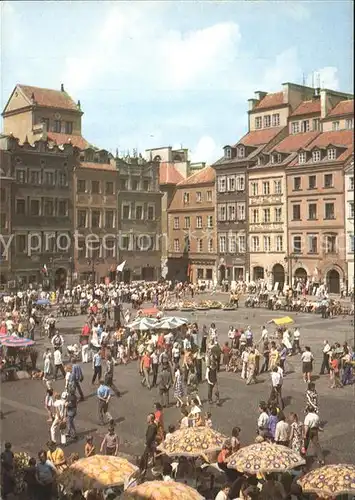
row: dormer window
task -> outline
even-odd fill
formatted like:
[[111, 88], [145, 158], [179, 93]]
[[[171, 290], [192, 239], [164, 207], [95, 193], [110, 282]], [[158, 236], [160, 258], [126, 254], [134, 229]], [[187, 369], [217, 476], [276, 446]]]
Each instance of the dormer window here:
[[298, 162], [301, 164], [306, 162], [306, 153], [304, 152], [300, 152], [298, 156]]
[[281, 159], [281, 154], [277, 153], [279, 154], [273, 154], [271, 157], [271, 162], [272, 164], [281, 163], [282, 157]]
[[336, 158], [336, 149], [334, 148], [329, 148], [327, 152], [327, 156], [328, 160], [335, 160]]
[[255, 129], [261, 129], [262, 127], [262, 117], [256, 117], [255, 120]]
[[265, 115], [264, 118], [264, 127], [267, 128], [271, 126], [271, 116], [269, 115]]
[[243, 146], [239, 146], [237, 150], [237, 154], [238, 158], [244, 158], [245, 156], [245, 148]]
[[232, 149], [230, 147], [226, 147], [225, 150], [225, 159], [231, 159], [232, 157]]
[[315, 162], [320, 162], [321, 160], [321, 152], [319, 150], [315, 150], [314, 152], [313, 150], [312, 157], [312, 161]]
[[261, 156], [260, 155], [257, 159], [257, 165], [259, 166], [263, 165], [263, 157]]

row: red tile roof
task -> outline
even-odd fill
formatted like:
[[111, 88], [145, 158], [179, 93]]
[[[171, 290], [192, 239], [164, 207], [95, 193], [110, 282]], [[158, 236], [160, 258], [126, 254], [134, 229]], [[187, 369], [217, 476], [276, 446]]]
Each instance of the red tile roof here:
[[50, 107], [61, 109], [72, 110], [78, 111], [77, 105], [71, 97], [65, 91], [42, 88], [37, 87], [18, 84], [17, 86], [25, 95], [30, 101], [33, 93], [36, 102], [39, 106]]
[[262, 145], [266, 144], [273, 139], [276, 135], [282, 131], [284, 127], [279, 127], [275, 128], [271, 128], [260, 130], [251, 131], [244, 136], [240, 140], [236, 145], [238, 144], [246, 146], [255, 146]]
[[316, 99], [314, 100], [304, 101], [299, 104], [299, 105], [292, 114], [291, 117], [296, 116], [312, 114], [320, 113], [321, 111], [321, 106], [320, 99]]
[[276, 107], [285, 104], [284, 101], [284, 96], [283, 92], [278, 92], [276, 93], [272, 93], [268, 94], [262, 99], [260, 101], [255, 107], [254, 109], [260, 109]]
[[86, 149], [91, 146], [82, 136], [78, 135], [68, 135], [59, 133], [49, 132], [48, 133], [48, 140], [52, 140], [54, 142], [58, 145], [67, 144], [71, 144], [76, 147], [80, 149]]
[[302, 148], [307, 146], [321, 133], [316, 131], [311, 131], [313, 132], [308, 132], [299, 134], [289, 135], [279, 143], [275, 145], [272, 149], [272, 151], [276, 151], [281, 153], [283, 152], [287, 153], [288, 152], [295, 152]]
[[160, 184], [177, 184], [183, 180], [184, 180], [184, 178], [182, 174], [176, 169], [173, 163], [167, 162], [161, 162], [160, 165], [160, 175], [159, 173], [160, 180]]
[[182, 180], [178, 185], [179, 186], [191, 186], [201, 184], [209, 184], [214, 182], [215, 180], [215, 171], [212, 167], [208, 166], [193, 174], [186, 179]]
[[310, 150], [316, 146], [321, 147], [326, 147], [329, 145], [333, 145], [348, 146], [346, 147], [352, 146], [354, 141], [353, 134], [353, 130], [342, 130], [338, 131], [331, 131], [322, 133], [312, 142], [306, 148]]
[[328, 114], [326, 118], [331, 117], [345, 115], [350, 114], [354, 114], [354, 100], [346, 100], [344, 101], [340, 101]]
[[91, 162], [80, 162], [80, 167], [85, 169], [89, 169], [104, 170], [117, 171], [117, 169], [115, 165], [111, 164], [106, 164]]

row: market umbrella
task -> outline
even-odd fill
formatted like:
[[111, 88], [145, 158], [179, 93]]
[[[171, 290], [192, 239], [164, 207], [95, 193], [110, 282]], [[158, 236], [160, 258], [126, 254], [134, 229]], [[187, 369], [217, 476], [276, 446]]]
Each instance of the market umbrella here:
[[189, 321], [185, 318], [176, 317], [172, 316], [173, 317], [165, 317], [161, 318], [159, 322], [156, 324], [155, 328], [158, 329], [173, 329], [178, 328], [183, 325], [188, 323]]
[[283, 472], [305, 464], [305, 460], [297, 453], [287, 447], [275, 444], [271, 444], [266, 442], [260, 442], [242, 448], [232, 455], [228, 460], [227, 467], [233, 469], [251, 474], [262, 473]]
[[39, 299], [34, 303], [37, 305], [49, 305], [52, 303], [47, 299]]
[[58, 476], [58, 480], [66, 490], [78, 490], [105, 489], [110, 487], [123, 485], [129, 476], [138, 470], [138, 468], [125, 459], [120, 457], [99, 455], [80, 459], [72, 464], [69, 468], [65, 470]]
[[333, 497], [344, 494], [355, 495], [355, 465], [351, 464], [330, 464], [313, 470], [304, 475], [301, 479], [298, 480], [298, 484], [301, 486], [304, 493], [315, 493], [321, 497]]
[[2, 337], [0, 340], [1, 345], [7, 347], [29, 347], [34, 345], [35, 341], [32, 340], [27, 338], [23, 338], [12, 336], [5, 336], [7, 337]]
[[157, 320], [150, 318], [143, 317], [136, 320], [129, 324], [128, 327], [135, 330], [146, 331], [156, 327]]
[[291, 317], [287, 316], [284, 317], [271, 319], [268, 323], [273, 323], [277, 326], [282, 326], [294, 323], [294, 321]]
[[194, 489], [185, 484], [172, 481], [149, 481], [128, 489], [123, 494], [121, 498], [124, 500], [203, 500], [203, 497]]
[[158, 450], [169, 456], [175, 456], [196, 457], [219, 451], [221, 450], [227, 438], [218, 432], [208, 427], [189, 427], [175, 431], [169, 438], [158, 446]]

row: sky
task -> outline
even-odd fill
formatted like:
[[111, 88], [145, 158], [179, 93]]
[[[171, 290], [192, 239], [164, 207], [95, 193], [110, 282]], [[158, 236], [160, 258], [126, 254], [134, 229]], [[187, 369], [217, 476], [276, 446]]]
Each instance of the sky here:
[[88, 1], [24, 2], [16, 1], [0, 3], [1, 55], [1, 104], [3, 108], [16, 83], [59, 89], [62, 82], [74, 100], [80, 99], [83, 112], [83, 134], [89, 142], [113, 152], [142, 151], [148, 148], [168, 146], [189, 148], [192, 161], [210, 163], [221, 157], [223, 145], [237, 142], [247, 131], [247, 101], [258, 90], [270, 92], [281, 90], [281, 84], [287, 82], [312, 84], [312, 79], [322, 87], [349, 92], [353, 91], [352, 2], [339, 0], [285, 1], [280, 2], [245, 0], [215, 2], [182, 0], [168, 2], [132, 1], [103, 2]]

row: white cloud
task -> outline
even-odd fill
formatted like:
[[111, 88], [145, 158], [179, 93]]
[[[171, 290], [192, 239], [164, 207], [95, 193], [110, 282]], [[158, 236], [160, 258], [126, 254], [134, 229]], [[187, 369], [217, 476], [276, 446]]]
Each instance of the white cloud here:
[[209, 136], [202, 136], [199, 140], [195, 148], [191, 152], [190, 157], [192, 162], [205, 162], [208, 164], [210, 164], [217, 160], [221, 155], [221, 146], [216, 144], [213, 138]]
[[334, 90], [338, 90], [339, 88], [338, 69], [335, 67], [322, 67], [324, 68], [317, 69], [312, 73], [308, 75], [307, 80], [307, 85], [317, 87], [330, 89]]
[[271, 63], [266, 70], [261, 80], [260, 89], [269, 92], [280, 90], [281, 84], [287, 82], [298, 83], [302, 83], [302, 70], [299, 62], [297, 50], [294, 46], [285, 50], [275, 57], [275, 61], [271, 62]]

